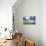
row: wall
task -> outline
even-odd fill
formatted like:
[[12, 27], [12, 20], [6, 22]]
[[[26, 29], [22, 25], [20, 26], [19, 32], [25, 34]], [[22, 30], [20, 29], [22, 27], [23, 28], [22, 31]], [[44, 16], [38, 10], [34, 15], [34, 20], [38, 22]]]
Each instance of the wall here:
[[41, 34], [42, 46], [46, 46], [46, 0], [42, 0], [41, 3], [42, 4], [41, 7]]
[[[16, 5], [13, 6], [13, 12], [14, 12], [14, 16], [15, 18], [14, 19], [15, 19], [15, 27], [18, 31], [23, 33], [24, 38], [28, 38], [28, 39], [31, 39], [35, 41], [36, 44], [36, 46], [41, 46], [41, 0], [23, 0], [24, 1], [19, 4], [19, 5], [17, 5], [17, 8]], [[36, 25], [25, 25], [23, 24], [23, 16], [36, 16]], [[18, 3], [17, 4], [18, 4]]]

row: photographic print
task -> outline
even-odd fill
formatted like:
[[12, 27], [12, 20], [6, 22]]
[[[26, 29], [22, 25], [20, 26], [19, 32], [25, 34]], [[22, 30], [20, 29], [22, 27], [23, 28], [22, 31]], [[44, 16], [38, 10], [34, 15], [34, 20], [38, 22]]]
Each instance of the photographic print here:
[[23, 19], [23, 24], [36, 24], [36, 16], [24, 16]]

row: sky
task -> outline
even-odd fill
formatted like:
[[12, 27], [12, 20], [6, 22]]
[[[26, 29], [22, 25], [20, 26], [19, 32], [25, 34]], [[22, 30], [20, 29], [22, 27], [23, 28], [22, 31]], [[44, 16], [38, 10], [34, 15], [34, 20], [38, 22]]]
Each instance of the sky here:
[[17, 0], [0, 0], [0, 27], [8, 27], [6, 28], [12, 29], [12, 7], [16, 1]]

